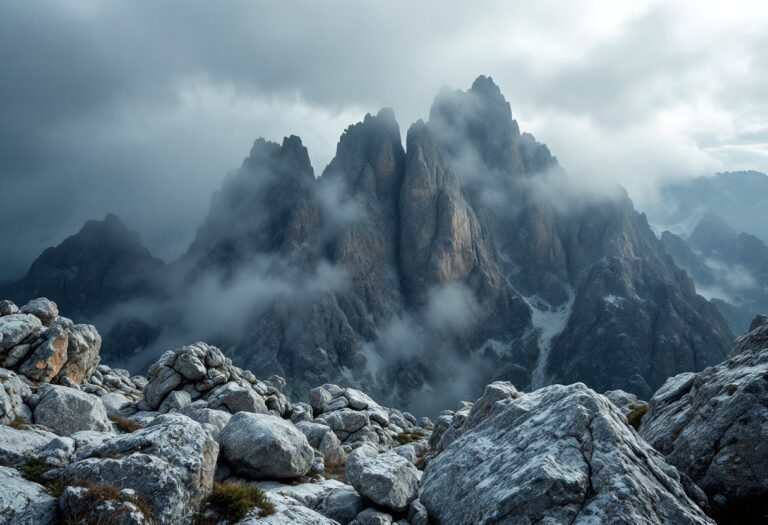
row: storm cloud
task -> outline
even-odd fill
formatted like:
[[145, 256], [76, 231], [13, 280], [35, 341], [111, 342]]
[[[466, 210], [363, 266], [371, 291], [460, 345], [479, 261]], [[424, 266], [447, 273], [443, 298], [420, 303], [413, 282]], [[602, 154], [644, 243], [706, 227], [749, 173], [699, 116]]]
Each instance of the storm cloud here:
[[385, 106], [394, 108], [402, 127], [427, 116], [433, 96], [445, 85], [464, 89], [479, 74], [491, 74], [506, 96], [521, 127], [546, 143], [572, 178], [585, 186], [624, 185], [642, 210], [653, 206], [658, 181], [735, 169], [768, 170], [768, 39], [768, 7], [755, 2], [598, 2], [594, 0], [524, 3], [494, 2], [479, 10], [475, 4], [446, 1], [366, 3], [340, 2], [231, 2], [216, 5], [202, 0], [157, 2], [75, 0], [38, 3], [11, 0], [0, 4], [0, 236], [0, 279], [19, 276], [38, 253], [76, 231], [85, 220], [114, 212], [141, 234], [153, 253], [169, 261], [185, 250], [208, 209], [210, 197], [229, 171], [238, 166], [257, 136], [277, 141], [290, 134], [300, 135], [310, 151], [316, 174], [322, 172], [344, 127]]

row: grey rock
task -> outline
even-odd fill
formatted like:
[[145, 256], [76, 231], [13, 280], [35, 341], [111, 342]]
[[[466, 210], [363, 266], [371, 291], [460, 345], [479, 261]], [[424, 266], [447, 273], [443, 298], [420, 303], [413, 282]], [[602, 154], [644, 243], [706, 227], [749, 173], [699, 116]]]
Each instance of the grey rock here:
[[16, 429], [4, 425], [0, 425], [0, 464], [9, 465], [17, 465], [24, 462], [29, 459], [34, 451], [44, 446], [57, 437], [55, 434], [41, 429], [37, 427], [31, 427]]
[[0, 317], [0, 357], [6, 351], [21, 343], [29, 337], [39, 332], [42, 328], [42, 323], [37, 317], [23, 313], [18, 313]]
[[144, 396], [151, 409], [157, 409], [164, 399], [166, 395], [180, 385], [182, 381], [182, 377], [178, 372], [167, 366], [154, 366], [149, 369], [148, 382], [144, 389]]
[[417, 499], [411, 502], [408, 513], [408, 520], [411, 525], [429, 525], [429, 515], [427, 510], [421, 502]]
[[293, 409], [290, 418], [292, 422], [297, 423], [301, 421], [313, 421], [313, 411], [312, 406], [306, 403], [300, 402], [292, 405]]
[[86, 480], [133, 490], [148, 502], [152, 509], [153, 518], [159, 523], [178, 524], [188, 523], [202, 501], [211, 490], [219, 447], [209, 432], [199, 424], [180, 414], [159, 415], [143, 429], [132, 433], [115, 436], [97, 443], [80, 445], [76, 451], [73, 463], [64, 469], [61, 476], [67, 482]]
[[556, 523], [650, 523], [709, 524], [713, 523], [686, 495], [677, 471], [625, 424], [623, 416], [606, 398], [579, 384], [566, 386], [554, 385], [502, 402], [488, 419], [463, 434], [426, 465], [419, 498], [433, 520], [458, 524], [523, 523], [535, 520]]
[[58, 315], [58, 308], [56, 303], [46, 298], [41, 297], [30, 301], [20, 308], [20, 312], [33, 315], [41, 320], [44, 325], [48, 325], [55, 321]]
[[393, 522], [391, 515], [378, 511], [372, 508], [369, 508], [364, 510], [354, 518], [350, 525], [391, 525]]
[[268, 497], [275, 507], [275, 513], [264, 517], [256, 516], [249, 516], [238, 522], [237, 525], [339, 525], [336, 521], [329, 519], [315, 511], [308, 508], [298, 501], [292, 498], [278, 494], [270, 494]]
[[369, 424], [369, 419], [366, 413], [356, 411], [349, 409], [343, 409], [328, 413], [324, 413], [315, 418], [315, 422], [328, 425], [335, 432], [341, 432], [352, 433], [357, 431]]
[[737, 341], [729, 359], [722, 363], [698, 373], [683, 374], [670, 378], [650, 399], [650, 409], [643, 419], [639, 432], [652, 445], [666, 456], [668, 461], [689, 477], [707, 493], [715, 516], [745, 521], [761, 519], [768, 514], [768, 479], [763, 473], [768, 472], [768, 339], [768, 323], [764, 323]]
[[19, 472], [11, 468], [0, 466], [0, 523], [16, 525], [48, 525], [54, 522], [56, 510], [56, 501], [42, 486], [27, 480], [22, 477]]
[[55, 385], [43, 385], [40, 389], [41, 398], [34, 411], [35, 422], [51, 429], [59, 435], [69, 435], [82, 430], [93, 430], [107, 433], [112, 428], [103, 404], [98, 397], [71, 388]]
[[392, 452], [380, 454], [371, 445], [363, 445], [351, 453], [347, 461], [346, 470], [347, 476], [351, 484], [358, 492], [378, 505], [395, 512], [402, 512], [406, 510], [410, 502], [416, 497], [421, 477], [421, 473], [416, 467], [403, 457]]
[[333, 399], [342, 395], [344, 390], [333, 384], [326, 384], [321, 386], [314, 388], [309, 391], [309, 402], [314, 411], [315, 415], [321, 414], [324, 405]]
[[263, 414], [267, 413], [267, 407], [263, 398], [258, 394], [254, 390], [250, 385], [244, 382], [230, 382], [217, 387], [210, 391], [206, 398], [210, 408], [226, 410], [234, 414], [240, 411]]
[[74, 523], [78, 525], [86, 525], [90, 523], [108, 523], [112, 525], [144, 525], [149, 523], [149, 519], [145, 516], [137, 505], [131, 501], [130, 496], [121, 494], [117, 499], [101, 499], [100, 495], [91, 493], [91, 489], [84, 487], [66, 487], [59, 498], [59, 506], [63, 518], [69, 523]]
[[108, 415], [113, 415], [127, 417], [137, 412], [134, 402], [119, 392], [109, 392], [100, 397], [100, 399]]
[[169, 393], [158, 408], [158, 412], [163, 413], [179, 411], [183, 407], [189, 405], [192, 401], [190, 394], [183, 390], [177, 390]]
[[19, 312], [17, 305], [13, 301], [7, 300], [2, 300], [0, 303], [0, 317], [15, 314]]
[[309, 471], [314, 457], [314, 453], [305, 436], [291, 423], [271, 415], [240, 412], [232, 417], [221, 433], [220, 439], [223, 456], [235, 470], [252, 479], [278, 479], [302, 476]]
[[362, 498], [352, 487], [335, 480], [330, 479], [312, 483], [304, 483], [296, 485], [286, 485], [275, 482], [263, 482], [258, 485], [269, 494], [275, 494], [292, 498], [307, 507], [330, 519], [337, 521], [342, 525], [350, 523], [363, 508]]
[[300, 430], [306, 437], [310, 445], [315, 449], [322, 453], [326, 464], [330, 466], [335, 466], [344, 465], [346, 461], [346, 455], [336, 434], [327, 426], [317, 423], [306, 421], [301, 421], [296, 424], [296, 428]]
[[205, 358], [203, 354], [203, 359], [189, 352], [181, 352], [178, 356], [174, 364], [174, 369], [182, 375], [187, 381], [197, 381], [206, 377], [207, 371], [203, 362]]
[[66, 330], [67, 336], [67, 356], [66, 361], [59, 371], [60, 380], [65, 377], [78, 385], [89, 378], [99, 362], [99, 354], [101, 347], [101, 338], [94, 325], [78, 324]]
[[205, 408], [192, 408], [192, 405], [188, 405], [180, 410], [180, 412], [195, 421], [203, 425], [210, 425], [212, 434], [214, 438], [218, 442], [220, 438], [220, 434], [231, 418], [231, 414], [224, 411]]
[[32, 413], [27, 403], [31, 399], [32, 393], [28, 385], [12, 371], [0, 368], [0, 424], [8, 424], [18, 417], [22, 417], [31, 420]]
[[67, 351], [69, 342], [67, 330], [59, 325], [54, 325], [44, 332], [44, 340], [32, 349], [30, 354], [19, 367], [19, 372], [35, 382], [50, 382], [61, 370], [67, 359]]

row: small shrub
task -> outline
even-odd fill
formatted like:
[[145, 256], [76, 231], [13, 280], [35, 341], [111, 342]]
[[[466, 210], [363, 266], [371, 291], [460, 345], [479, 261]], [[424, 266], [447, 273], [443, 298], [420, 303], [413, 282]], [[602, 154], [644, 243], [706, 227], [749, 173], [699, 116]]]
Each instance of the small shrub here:
[[23, 477], [28, 480], [43, 485], [44, 485], [48, 482], [42, 477], [45, 473], [53, 468], [45, 463], [43, 459], [35, 458], [36, 459], [29, 460], [18, 469]]
[[632, 410], [627, 416], [627, 420], [630, 425], [636, 430], [638, 429], [641, 423], [642, 419], [649, 410], [649, 405], [646, 403], [633, 403], [628, 406]]
[[132, 433], [141, 429], [144, 428], [141, 424], [135, 421], [121, 416], [115, 415], [109, 415], [108, 417], [110, 421], [122, 431], [126, 433]]
[[336, 480], [346, 484], [350, 483], [349, 482], [346, 472], [345, 463], [340, 465], [326, 465], [323, 474], [325, 478]]
[[203, 505], [196, 521], [196, 525], [206, 525], [219, 523], [222, 519], [234, 523], [240, 520], [254, 507], [259, 507], [262, 516], [273, 514], [275, 510], [274, 506], [268, 500], [261, 489], [253, 485], [231, 481], [215, 482], [211, 493]]
[[408, 431], [404, 431], [396, 435], [396, 440], [402, 445], [411, 443], [419, 441], [423, 438], [423, 433], [419, 432]]
[[19, 430], [24, 430], [28, 429], [31, 423], [25, 416], [18, 415], [7, 425], [10, 427]]
[[121, 493], [121, 489], [113, 485], [78, 480], [62, 485], [62, 489], [67, 486], [74, 486], [86, 489], [85, 495], [88, 509], [85, 513], [75, 516], [64, 516], [65, 523], [76, 523], [88, 525], [103, 525], [118, 522], [125, 512], [126, 508], [117, 508], [107, 516], [103, 512], [96, 512], [97, 507], [102, 503], [108, 501], [114, 501], [133, 504], [143, 514], [147, 521], [151, 523], [152, 509], [143, 497], [137, 494], [131, 495], [125, 495]]

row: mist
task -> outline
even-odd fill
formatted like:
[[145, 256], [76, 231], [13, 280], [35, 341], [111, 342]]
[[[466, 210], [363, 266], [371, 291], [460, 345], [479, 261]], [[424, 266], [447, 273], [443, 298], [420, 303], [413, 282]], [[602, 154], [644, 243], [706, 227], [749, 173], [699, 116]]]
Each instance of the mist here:
[[393, 107], [403, 124], [422, 118], [440, 86], [464, 87], [480, 73], [491, 74], [507, 96], [520, 126], [547, 144], [579, 186], [623, 185], [642, 210], [655, 206], [659, 181], [747, 167], [768, 172], [767, 124], [754, 117], [768, 114], [764, 93], [768, 64], [768, 8], [751, 3], [748, 10], [711, 2], [646, 2], [610, 5], [584, 0], [565, 5], [548, 1], [534, 5], [500, 3], [480, 11], [456, 2], [389, 3], [385, 6], [349, 5], [329, 18], [328, 6], [304, 1], [300, 7], [235, 1], [220, 9], [202, 1], [150, 3], [59, 0], [41, 5], [11, 1], [0, 6], [0, 58], [5, 67], [0, 90], [0, 238], [8, 248], [0, 252], [0, 279], [20, 276], [38, 253], [76, 231], [86, 220], [114, 212], [140, 233], [152, 252], [168, 262], [181, 255], [206, 212], [209, 196], [257, 137], [276, 140], [298, 133], [311, 151], [315, 172], [321, 172], [333, 154], [337, 138], [347, 125], [382, 107]]

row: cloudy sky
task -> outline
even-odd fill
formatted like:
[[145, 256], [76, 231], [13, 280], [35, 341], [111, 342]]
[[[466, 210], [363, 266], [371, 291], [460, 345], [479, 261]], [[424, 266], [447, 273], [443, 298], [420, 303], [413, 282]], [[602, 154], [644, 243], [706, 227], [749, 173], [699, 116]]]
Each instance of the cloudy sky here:
[[467, 88], [478, 74], [490, 74], [503, 89], [522, 128], [548, 144], [572, 176], [595, 186], [619, 181], [643, 209], [652, 207], [658, 181], [742, 168], [768, 169], [768, 3], [757, 1], [573, 1], [499, 2], [405, 1], [369, 2], [352, 1], [260, 2], [51, 0], [46, 2], [10, 0], [0, 3], [0, 277], [20, 275], [39, 252], [77, 230], [85, 220], [116, 212], [162, 258], [171, 259], [185, 249], [206, 211], [210, 197], [228, 171], [237, 168], [256, 137], [279, 140], [286, 134], [301, 135], [319, 174], [331, 157], [339, 135], [347, 125], [385, 106], [393, 107], [404, 131], [413, 120], [427, 117], [432, 98], [441, 87]]

